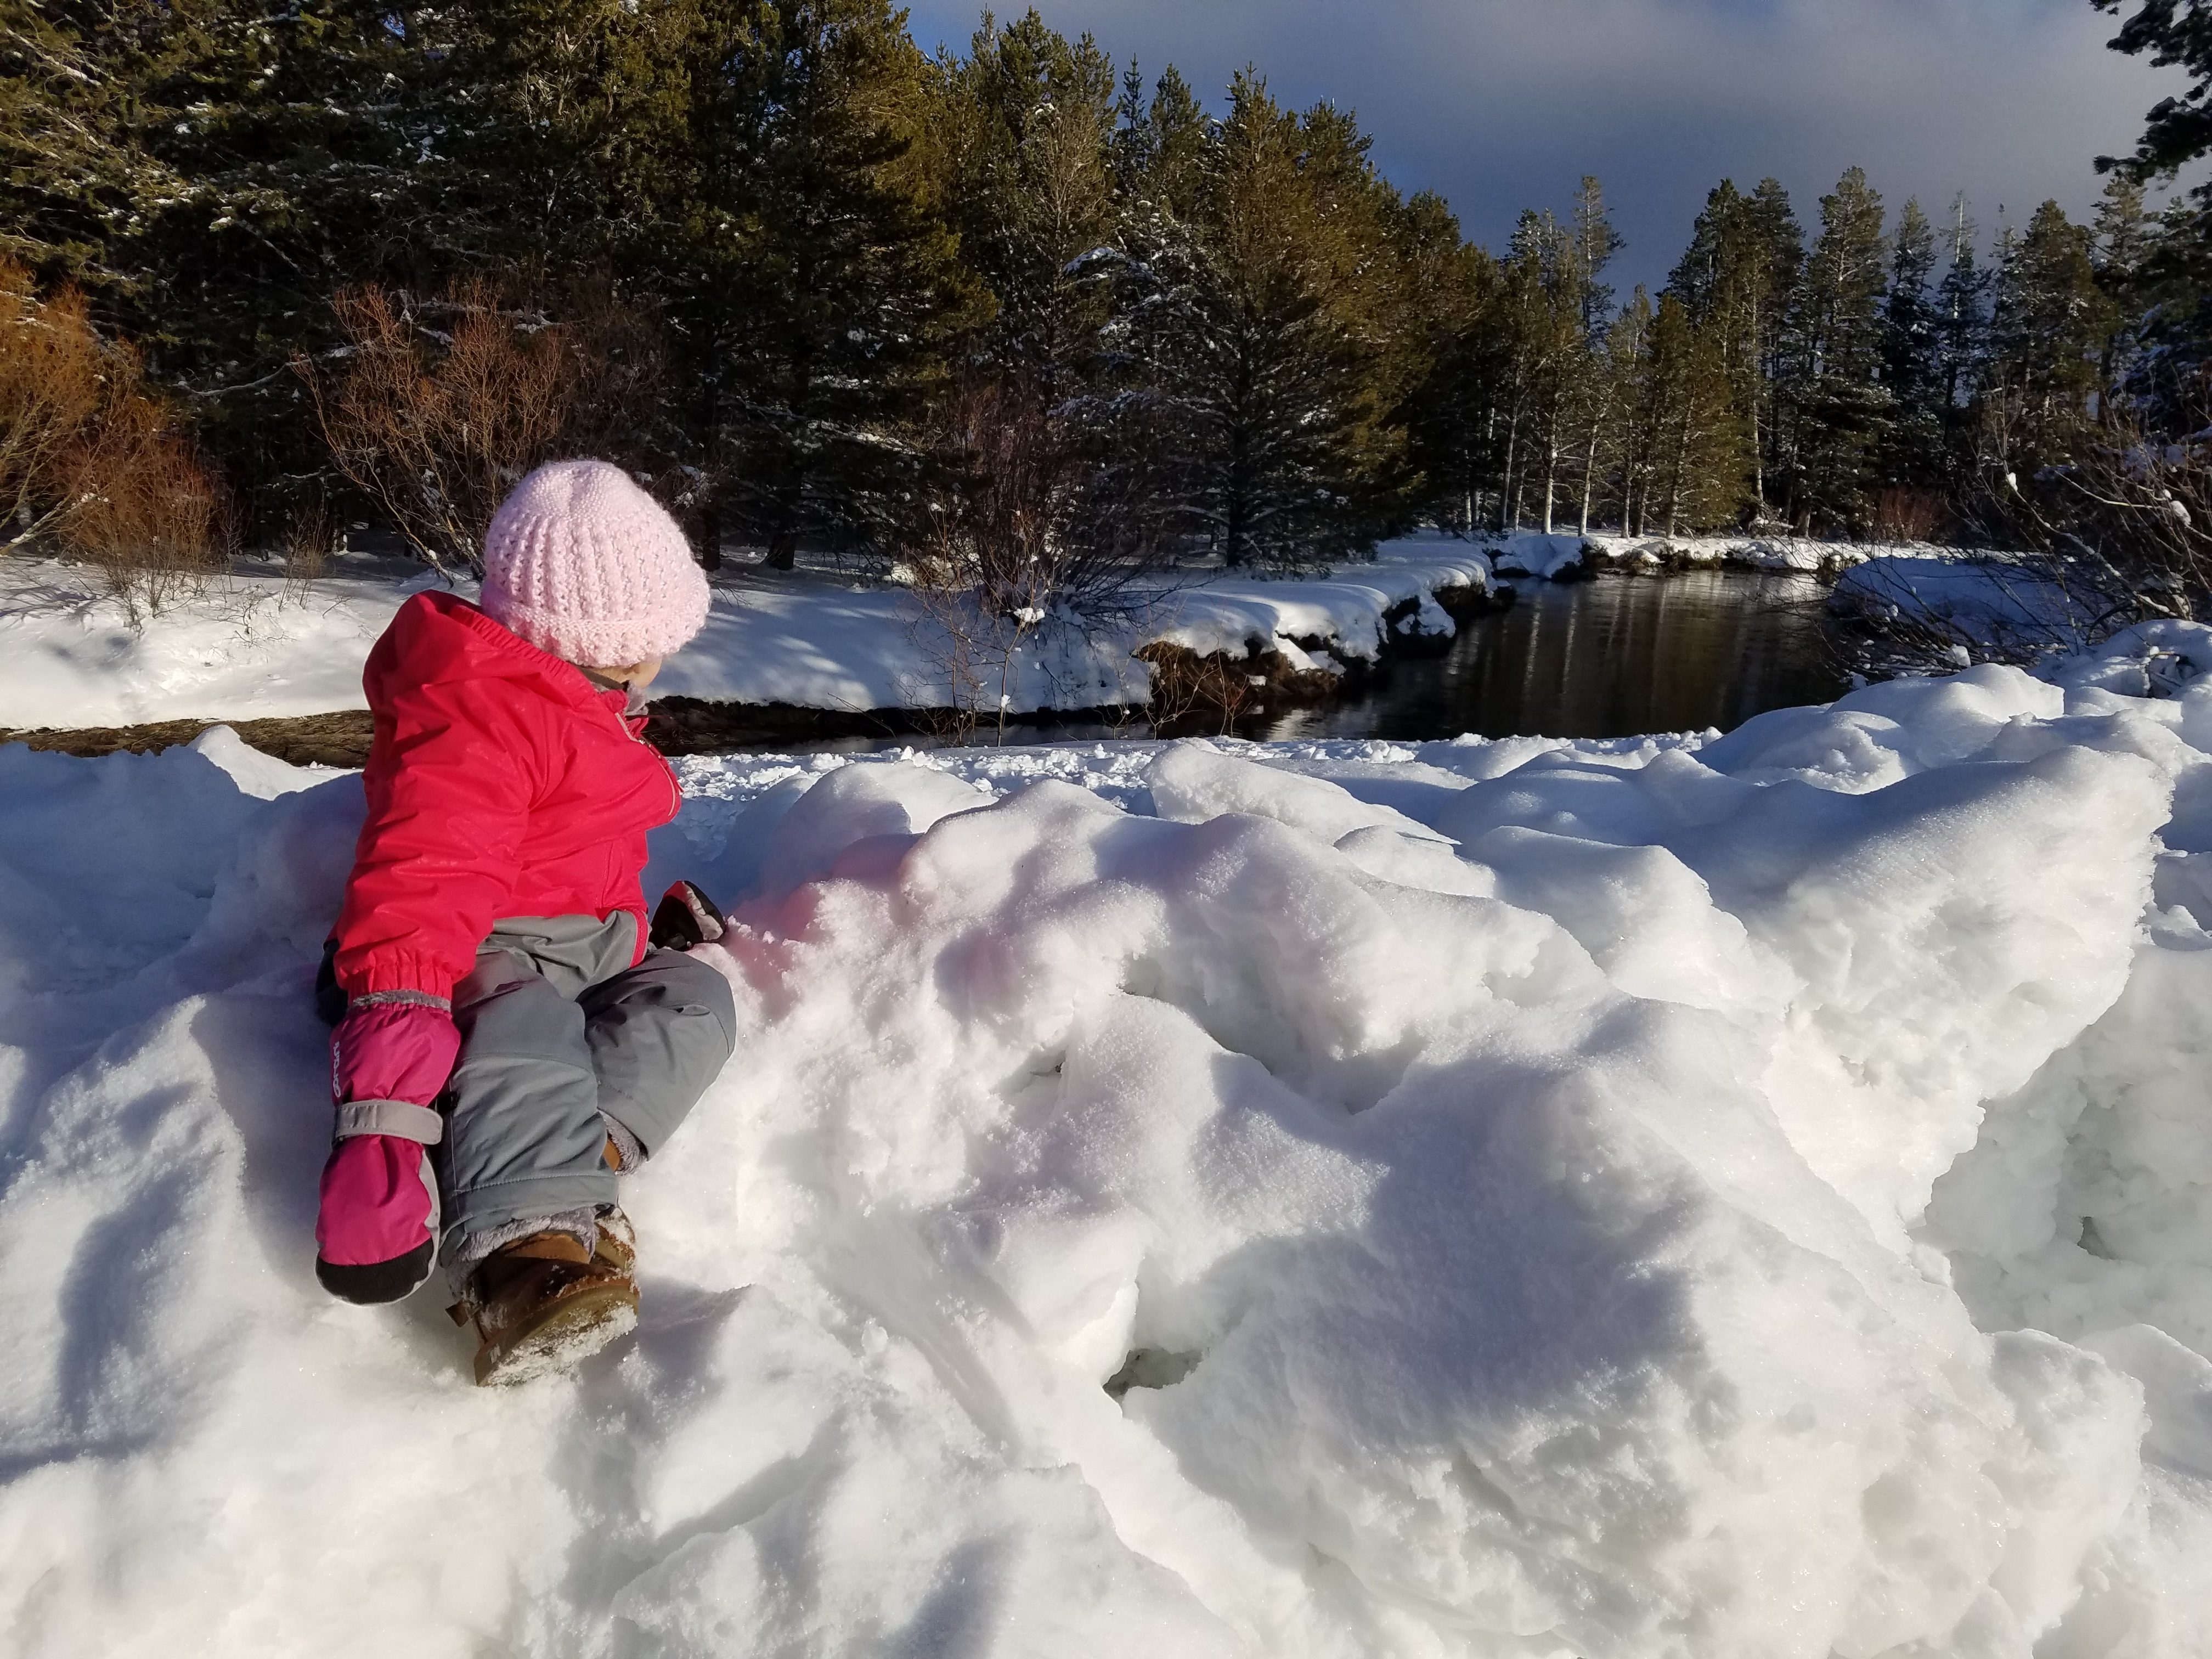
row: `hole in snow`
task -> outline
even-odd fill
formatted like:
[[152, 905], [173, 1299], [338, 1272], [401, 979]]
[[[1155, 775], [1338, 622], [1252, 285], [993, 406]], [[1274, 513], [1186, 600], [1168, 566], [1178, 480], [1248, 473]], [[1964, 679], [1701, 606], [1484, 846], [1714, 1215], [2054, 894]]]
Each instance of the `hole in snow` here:
[[2084, 1216], [2081, 1220], [2078, 1240], [2079, 1247], [2088, 1255], [2107, 1260], [2116, 1259], [2102, 1240], [2093, 1218]]
[[1155, 1348], [1139, 1348], [1130, 1352], [1121, 1369], [1103, 1384], [1106, 1394], [1118, 1401], [1132, 1389], [1164, 1389], [1183, 1381], [1199, 1364], [1201, 1356], [1195, 1353], [1179, 1353]]

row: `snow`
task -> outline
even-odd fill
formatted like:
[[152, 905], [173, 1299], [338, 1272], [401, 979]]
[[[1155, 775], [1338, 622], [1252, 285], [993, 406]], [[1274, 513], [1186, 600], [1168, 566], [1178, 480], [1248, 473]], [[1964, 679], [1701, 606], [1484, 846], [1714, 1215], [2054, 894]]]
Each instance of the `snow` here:
[[1593, 542], [1582, 535], [1513, 532], [1487, 544], [1495, 568], [1502, 574], [1524, 574], [1542, 579], [1554, 579], [1567, 572], [1579, 570]]
[[[1455, 625], [1433, 597], [1439, 589], [1488, 586], [1491, 567], [1482, 553], [1438, 538], [1383, 544], [1374, 561], [1329, 575], [1292, 580], [1199, 578], [1131, 595], [1127, 616], [1088, 624], [1061, 617], [1026, 633], [1009, 661], [987, 644], [963, 653], [950, 632], [903, 588], [853, 585], [813, 571], [773, 578], [735, 568], [720, 578], [702, 635], [666, 665], [656, 695], [850, 711], [969, 704], [1021, 713], [1141, 704], [1150, 697], [1151, 668], [1132, 651], [1163, 639], [1201, 653], [1279, 650], [1297, 666], [1337, 671], [1339, 659], [1373, 660], [1389, 641], [1391, 611], [1412, 605], [1396, 631], [1449, 636]], [[365, 707], [359, 678], [368, 649], [404, 599], [429, 582], [337, 576], [297, 581], [240, 570], [136, 618], [83, 567], [11, 557], [0, 562], [0, 729], [118, 725], [180, 719], [231, 720], [333, 712]]]
[[1487, 591], [1492, 579], [1491, 564], [1483, 551], [1442, 538], [1417, 538], [1382, 544], [1373, 564], [1342, 568], [1328, 578], [1291, 580], [1219, 579], [1179, 590], [1162, 599], [1145, 631], [1152, 638], [1186, 647], [1200, 653], [1275, 648], [1294, 641], [1320, 641], [1341, 658], [1374, 660], [1388, 645], [1385, 615], [1409, 601], [1418, 607], [1411, 622], [1418, 631], [1449, 637], [1455, 630], [1451, 618], [1434, 602], [1437, 591], [1457, 587]]
[[2061, 587], [2037, 572], [2003, 560], [1985, 558], [1946, 560], [1921, 556], [1883, 556], [1843, 572], [1830, 600], [1831, 609], [1842, 615], [1863, 617], [1879, 628], [1903, 618], [1957, 642], [2031, 657], [2039, 653], [2079, 653], [2093, 642], [2098, 631], [2095, 618], [2085, 613]]
[[403, 602], [432, 580], [335, 577], [300, 583], [277, 579], [217, 580], [137, 620], [88, 567], [12, 556], [0, 560], [0, 728], [126, 725], [185, 718], [232, 719], [302, 715], [366, 707], [359, 680], [368, 650]]
[[2158, 1659], [2212, 1648], [2212, 676], [2160, 698], [2125, 695], [2132, 659], [2212, 639], [2137, 639], [2052, 681], [1992, 666], [1760, 717], [1724, 738], [1147, 744], [691, 760], [650, 880], [691, 875], [732, 907], [738, 1054], [678, 1141], [629, 1185], [644, 1272], [641, 1330], [573, 1378], [477, 1391], [434, 1294], [380, 1310], [332, 1304], [309, 1271], [327, 1065], [307, 989], [362, 810], [356, 777], [288, 768], [215, 731], [191, 747], [91, 760], [0, 746], [0, 1620], [21, 1654], [1240, 1656], [2120, 1656]]
[[1869, 561], [1908, 557], [1936, 562], [1959, 556], [1958, 550], [1925, 543], [1842, 543], [1776, 534], [1644, 535], [1556, 533], [1516, 531], [1488, 538], [1484, 544], [1498, 572], [1553, 579], [1581, 568], [1589, 555], [1625, 567], [1728, 566], [1767, 571], [1816, 572], [1854, 568]]

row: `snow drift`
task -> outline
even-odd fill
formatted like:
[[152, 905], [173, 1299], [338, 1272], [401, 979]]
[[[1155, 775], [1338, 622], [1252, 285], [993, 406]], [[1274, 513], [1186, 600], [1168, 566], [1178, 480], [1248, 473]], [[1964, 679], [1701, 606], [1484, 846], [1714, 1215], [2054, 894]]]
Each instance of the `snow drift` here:
[[324, 1064], [306, 983], [349, 855], [358, 783], [270, 763], [217, 732], [192, 750], [93, 761], [0, 749], [0, 1237], [8, 1253], [0, 1605], [15, 1652], [1073, 1656], [2181, 1656], [2212, 1645], [2212, 1127], [2202, 1080], [2212, 1004], [2212, 679], [2162, 701], [1989, 668], [1765, 716], [1723, 740], [1139, 746], [686, 762], [687, 806], [655, 854], [734, 902], [739, 1054], [679, 1141], [631, 1183], [646, 1273], [641, 1333], [573, 1379], [477, 1392], [433, 1297], [379, 1311], [331, 1304], [309, 1272]]

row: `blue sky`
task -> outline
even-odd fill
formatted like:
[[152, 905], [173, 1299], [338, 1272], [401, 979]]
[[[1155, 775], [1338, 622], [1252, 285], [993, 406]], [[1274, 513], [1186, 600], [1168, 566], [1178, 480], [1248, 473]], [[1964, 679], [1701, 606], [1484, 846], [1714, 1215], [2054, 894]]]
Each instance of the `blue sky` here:
[[[1863, 165], [1893, 208], [1913, 194], [1935, 217], [1964, 189], [1987, 235], [2002, 207], [2016, 223], [2048, 196], [2083, 214], [2101, 189], [2091, 157], [2130, 148], [2146, 109], [2183, 82], [2103, 47], [2120, 21], [2079, 0], [1039, 0], [1045, 21], [1070, 35], [1089, 30], [1119, 62], [1136, 55], [1150, 75], [1170, 61], [1211, 94], [1247, 61], [1260, 67], [1279, 97], [1300, 106], [1325, 98], [1358, 110], [1385, 172], [1403, 188], [1439, 191], [1479, 241], [1502, 246], [1522, 206], [1565, 208], [1582, 173], [1600, 175], [1629, 244], [1613, 273], [1620, 284], [1662, 282], [1708, 190], [1723, 175], [1747, 185], [1770, 172], [1786, 184], [1809, 227], [1819, 199], [1849, 164]], [[911, 29], [925, 47], [967, 42], [981, 7], [935, 2], [912, 6]]]

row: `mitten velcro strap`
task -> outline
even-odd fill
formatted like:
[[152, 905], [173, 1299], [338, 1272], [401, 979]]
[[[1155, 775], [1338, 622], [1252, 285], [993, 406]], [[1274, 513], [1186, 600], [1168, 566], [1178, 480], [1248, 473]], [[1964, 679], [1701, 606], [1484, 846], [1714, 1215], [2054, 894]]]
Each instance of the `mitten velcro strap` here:
[[437, 1145], [443, 1139], [444, 1120], [438, 1112], [428, 1107], [404, 1101], [386, 1099], [349, 1102], [337, 1105], [336, 1138], [341, 1140], [362, 1135], [381, 1134], [409, 1139], [426, 1146]]

